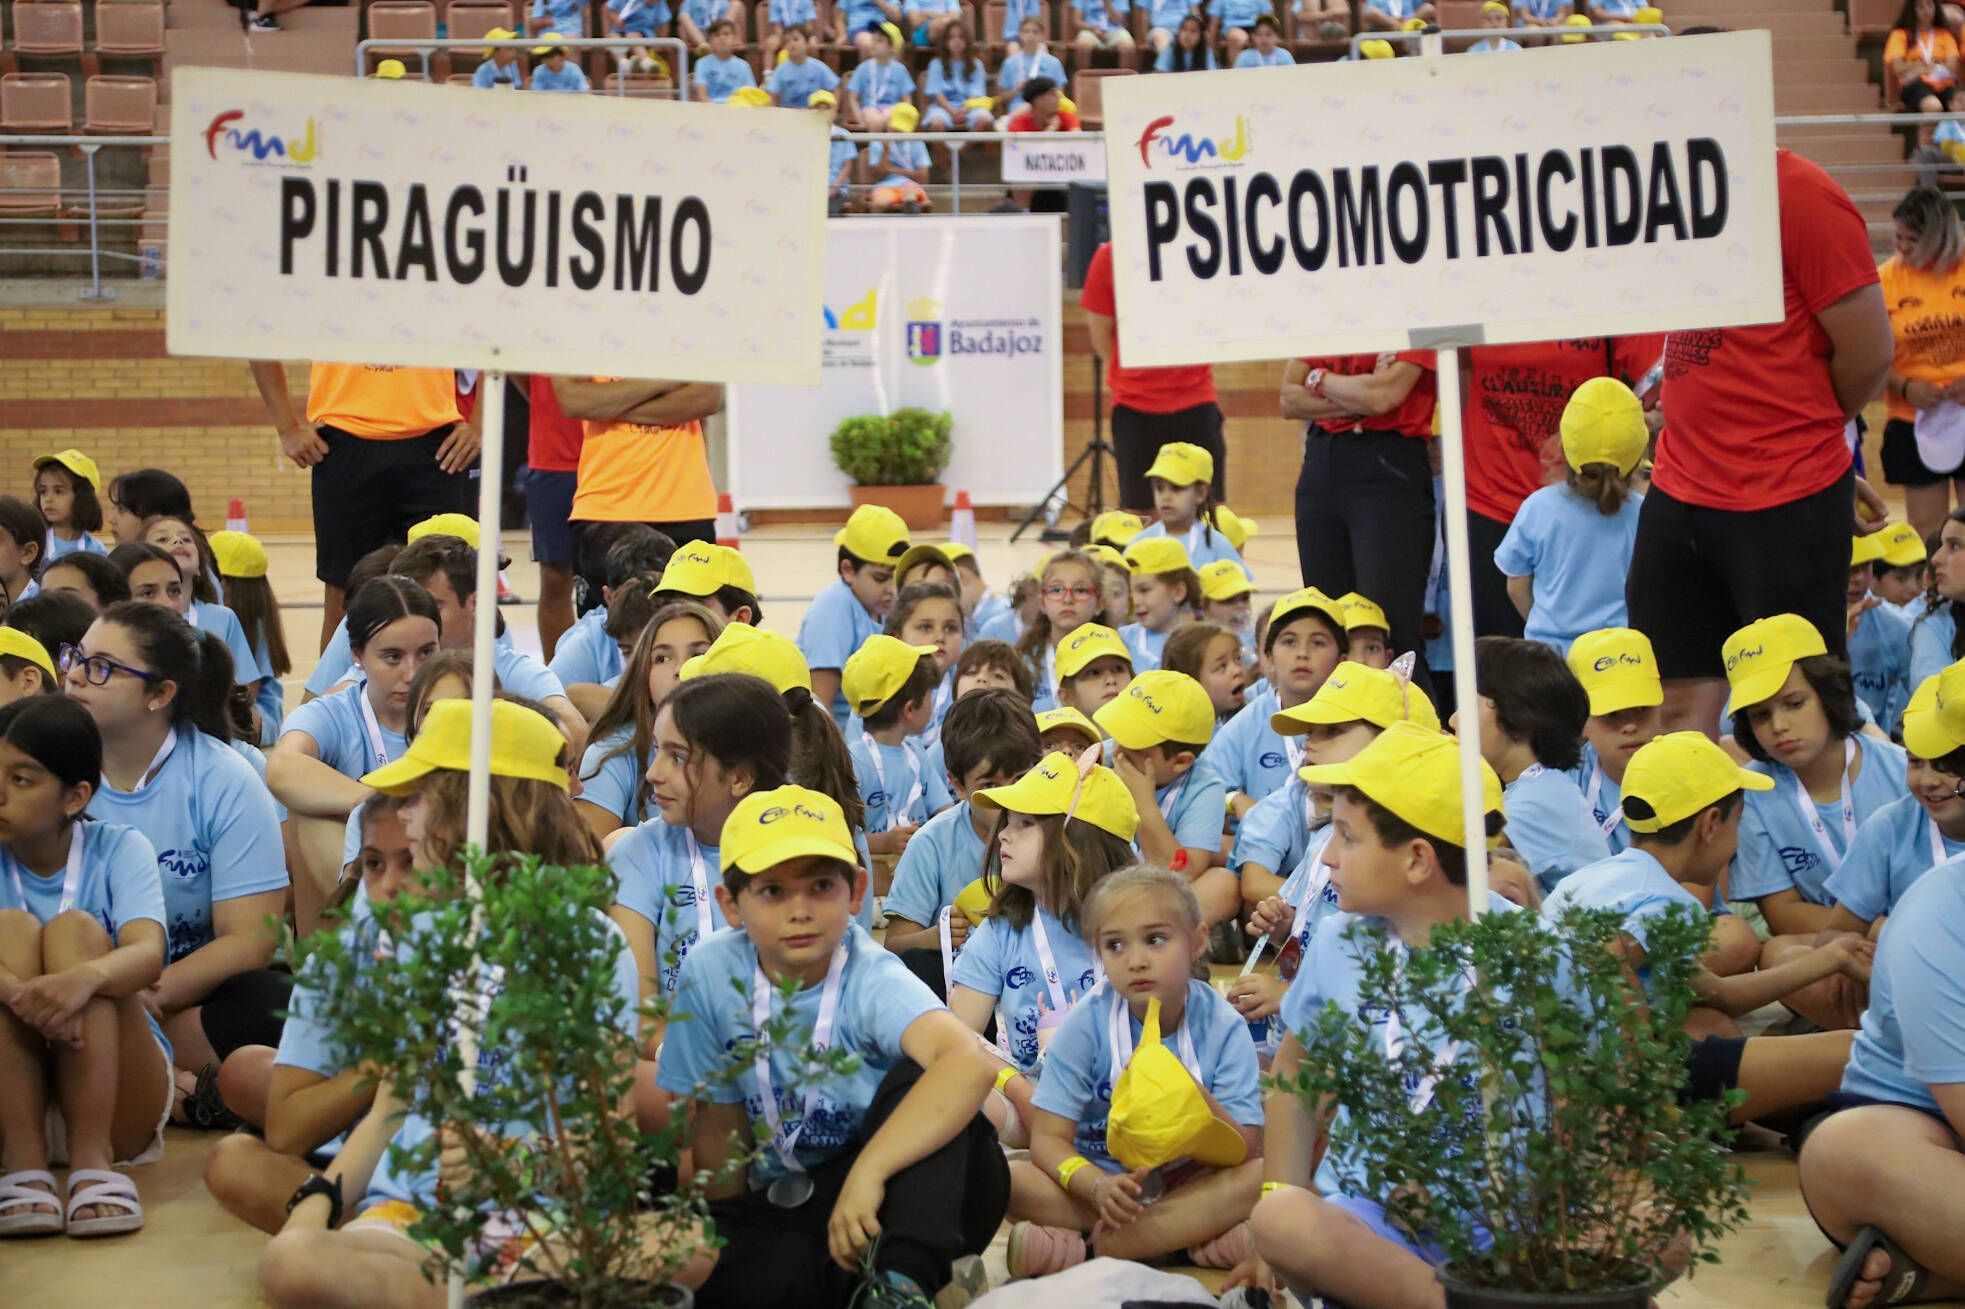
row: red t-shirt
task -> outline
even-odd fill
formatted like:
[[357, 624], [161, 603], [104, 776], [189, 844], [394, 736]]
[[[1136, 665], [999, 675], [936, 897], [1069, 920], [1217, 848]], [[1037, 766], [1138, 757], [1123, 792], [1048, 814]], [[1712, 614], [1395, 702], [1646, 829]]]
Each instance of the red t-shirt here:
[[1879, 280], [1864, 220], [1841, 187], [1819, 166], [1785, 150], [1776, 152], [1786, 314], [1783, 322], [1757, 326], [1674, 332], [1668, 337], [1664, 402], [1667, 424], [1658, 441], [1654, 484], [1672, 497], [1696, 505], [1732, 511], [1749, 511], [1788, 503], [1827, 488], [1849, 468], [1852, 456], [1844, 440], [1844, 420], [1827, 364], [1832, 344], [1815, 315], [1842, 298]]
[[577, 472], [584, 435], [583, 420], [566, 417], [561, 409], [550, 376], [535, 373], [528, 378], [528, 395], [530, 406], [527, 466], [539, 471]]
[[1659, 334], [1617, 338], [1595, 338], [1476, 347], [1468, 351], [1469, 381], [1463, 407], [1468, 505], [1471, 510], [1495, 521], [1511, 522], [1523, 499], [1549, 482], [1563, 463], [1560, 442], [1560, 418], [1571, 393], [1584, 382], [1607, 374], [1634, 386], [1660, 358], [1666, 338]]
[[[1211, 365], [1127, 369], [1120, 361], [1116, 337], [1113, 358], [1107, 362], [1107, 381], [1114, 404], [1143, 413], [1160, 414], [1174, 413], [1217, 400]], [[1081, 292], [1080, 306], [1088, 312], [1116, 318], [1116, 308], [1111, 261], [1110, 242], [1101, 245], [1090, 260]]]
[[1076, 132], [1082, 130], [1081, 121], [1075, 113], [1059, 110], [1052, 122], [1044, 127], [1039, 127], [1031, 110], [1027, 107], [1008, 118], [1005, 129], [1009, 132], [1062, 131]]
[[[1399, 351], [1394, 357], [1399, 361], [1415, 364], [1423, 371], [1403, 402], [1388, 413], [1366, 419], [1333, 418], [1317, 420], [1314, 425], [1327, 432], [1346, 433], [1366, 431], [1395, 433], [1425, 439], [1433, 435], [1433, 417], [1437, 404], [1436, 358], [1433, 351]], [[1312, 370], [1323, 368], [1326, 372], [1347, 375], [1368, 375], [1374, 371], [1378, 355], [1360, 354], [1306, 358], [1300, 360]]]

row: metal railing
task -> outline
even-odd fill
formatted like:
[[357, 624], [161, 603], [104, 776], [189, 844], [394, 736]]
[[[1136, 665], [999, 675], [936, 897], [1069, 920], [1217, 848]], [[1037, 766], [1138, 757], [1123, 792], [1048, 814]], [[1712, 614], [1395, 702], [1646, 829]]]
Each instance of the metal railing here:
[[[430, 81], [431, 54], [455, 49], [470, 50], [510, 49], [522, 53], [547, 46], [571, 50], [600, 49], [613, 50], [652, 49], [670, 52], [673, 56], [668, 62], [674, 86], [649, 98], [688, 99], [689, 77], [689, 49], [681, 39], [670, 37], [558, 37], [548, 41], [538, 36], [501, 39], [473, 38], [365, 38], [355, 45], [355, 75], [368, 76], [368, 57], [373, 54], [391, 57], [406, 50], [421, 55], [422, 80]], [[624, 69], [617, 79], [616, 95], [627, 95], [627, 75]]]
[[1563, 37], [1613, 37], [1619, 34], [1636, 34], [1665, 37], [1671, 35], [1670, 28], [1663, 24], [1618, 23], [1567, 26], [1449, 29], [1430, 28], [1418, 30], [1359, 30], [1350, 36], [1351, 58], [1360, 58], [1360, 47], [1366, 41], [1381, 40], [1393, 43], [1422, 43], [1428, 38], [1447, 40], [1511, 39], [1517, 42], [1530, 41], [1538, 44], [1561, 43]]

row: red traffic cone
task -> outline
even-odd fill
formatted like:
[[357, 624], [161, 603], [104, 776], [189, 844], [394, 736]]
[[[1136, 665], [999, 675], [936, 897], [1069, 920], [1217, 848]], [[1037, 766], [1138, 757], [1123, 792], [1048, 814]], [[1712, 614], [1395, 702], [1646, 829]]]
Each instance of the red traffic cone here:
[[976, 547], [976, 520], [969, 494], [965, 489], [958, 489], [955, 493], [955, 499], [951, 515], [950, 534], [951, 541], [968, 547], [973, 551]]
[[717, 544], [736, 550], [741, 550], [738, 519], [731, 494], [726, 492], [718, 494], [716, 521]]
[[228, 500], [227, 519], [227, 530], [244, 533], [249, 531], [247, 515], [243, 499], [234, 497]]

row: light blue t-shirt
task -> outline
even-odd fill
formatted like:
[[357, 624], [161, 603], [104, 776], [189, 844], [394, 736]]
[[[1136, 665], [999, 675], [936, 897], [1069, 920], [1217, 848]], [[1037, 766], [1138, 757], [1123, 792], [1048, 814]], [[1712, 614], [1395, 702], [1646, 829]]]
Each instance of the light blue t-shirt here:
[[186, 618], [199, 630], [217, 635], [225, 644], [234, 662], [234, 682], [239, 685], [251, 685], [269, 674], [261, 665], [258, 656], [233, 611], [221, 604], [201, 602], [193, 606]]
[[895, 170], [902, 169], [921, 170], [930, 166], [925, 144], [917, 140], [896, 141], [873, 141], [866, 148], [867, 167], [870, 175], [877, 175], [880, 169], [885, 168], [889, 171], [875, 182], [875, 186], [898, 187], [914, 184], [913, 180]]
[[[1060, 61], [1046, 49], [1041, 49], [1034, 55], [1026, 55], [1019, 46], [1015, 46], [1016, 37], [1013, 29], [1004, 38], [1014, 46], [999, 66], [997, 84], [1000, 91], [1010, 97], [1006, 111], [1013, 114], [1025, 106], [1025, 101], [1015, 93], [1023, 84], [1036, 77], [1049, 78], [1061, 86], [1068, 85], [1068, 78]], [[993, 639], [1015, 640], [1014, 636], [998, 636]], [[1030, 8], [1036, 9], [1036, 0], [1030, 0]], [[1015, 21], [1006, 17], [1006, 26]], [[985, 629], [984, 636], [993, 635]]]
[[1510, 577], [1532, 576], [1534, 597], [1524, 628], [1527, 638], [1543, 641], [1564, 655], [1577, 636], [1598, 629], [1627, 626], [1625, 585], [1643, 497], [1630, 494], [1615, 515], [1604, 516], [1592, 503], [1563, 485], [1543, 487], [1526, 498], [1493, 557], [1494, 565]]
[[927, 762], [924, 752], [911, 740], [897, 746], [880, 744], [863, 734], [849, 738], [849, 748], [869, 832], [882, 833], [902, 825], [920, 825], [953, 802], [943, 775]]
[[1910, 666], [1908, 684], [1913, 688], [1922, 685], [1925, 680], [1938, 674], [1956, 660], [1951, 651], [1956, 628], [1952, 604], [1942, 603], [1928, 610], [1913, 622], [1910, 640]]
[[1147, 0], [1149, 16], [1149, 28], [1175, 32], [1191, 7], [1182, 0]]
[[725, 103], [738, 87], [755, 86], [755, 76], [749, 62], [735, 55], [719, 59], [713, 56], [702, 57], [695, 62], [692, 74], [692, 84], [705, 88], [711, 103]]
[[1862, 764], [1851, 788], [1851, 808], [1846, 817], [1839, 801], [1816, 805], [1791, 769], [1781, 764], [1756, 762], [1748, 766], [1775, 779], [1772, 792], [1747, 792], [1738, 849], [1729, 874], [1726, 893], [1731, 900], [1753, 900], [1791, 889], [1799, 891], [1804, 901], [1824, 906], [1834, 903], [1826, 884], [1860, 825], [1874, 813], [1907, 794], [1906, 759], [1900, 748], [1860, 735], [1854, 738]]
[[895, 59], [884, 63], [870, 59], [856, 65], [849, 80], [849, 89], [863, 108], [883, 109], [910, 99], [915, 89], [912, 75]]
[[1018, 30], [1023, 20], [1029, 17], [1043, 18], [1041, 0], [1008, 0], [1005, 4], [1001, 43], [1016, 50], [1018, 41]]
[[658, 28], [673, 22], [673, 15], [669, 5], [662, 0], [608, 0], [606, 8], [619, 19], [623, 34], [639, 36], [655, 36]]
[[[1039, 1067], [1038, 1027], [1041, 1016], [1055, 1007], [1032, 926], [1013, 929], [1006, 918], [989, 917], [970, 934], [956, 961], [952, 982], [997, 999], [998, 1044], [1023, 1073], [1035, 1075]], [[1038, 910], [1057, 971], [1057, 980], [1067, 1006], [1074, 1005], [1097, 984], [1099, 973], [1089, 944], [1048, 910]]]
[[[1255, 575], [1223, 533], [1197, 520], [1186, 532], [1173, 538], [1181, 541], [1186, 550], [1192, 567], [1197, 570], [1210, 563], [1225, 559], [1233, 560], [1253, 583]], [[1155, 521], [1134, 538], [1135, 542], [1151, 538], [1172, 536], [1163, 522]]]
[[787, 60], [776, 67], [767, 77], [766, 87], [786, 108], [808, 108], [811, 94], [822, 89], [835, 92], [839, 82], [838, 74], [820, 60], [808, 57], [802, 61]]
[[620, 678], [624, 663], [618, 642], [606, 632], [607, 613], [604, 607], [597, 607], [581, 617], [561, 637], [548, 667], [563, 685], [586, 684], [603, 685]]
[[1965, 1083], [1965, 877], [1949, 866], [1943, 876], [1923, 878], [1909, 891], [1881, 933], [1871, 975], [1869, 1000], [1841, 1082], [1844, 1092], [1941, 1113], [1930, 1088]]
[[726, 16], [726, 5], [724, 0], [681, 0], [673, 6], [679, 18], [687, 17], [705, 36], [713, 23]]
[[[965, 627], [965, 638], [971, 642], [984, 638], [985, 629], [1003, 615], [1014, 615], [1008, 598], [991, 589], [986, 589], [978, 599], [973, 613], [969, 615]], [[1015, 638], [1013, 634], [1009, 639], [1012, 645]]]
[[624, 826], [634, 826], [650, 816], [642, 785], [649, 763], [631, 748], [619, 749], [632, 741], [632, 727], [622, 727], [602, 738], [589, 743], [583, 754], [580, 766], [582, 789], [579, 799], [597, 806], [618, 817]]
[[302, 733], [314, 741], [319, 760], [343, 775], [356, 780], [385, 763], [400, 758], [407, 748], [407, 737], [375, 722], [384, 758], [378, 762], [361, 701], [367, 694], [365, 680], [299, 706], [285, 725], [285, 733]]
[[606, 858], [618, 881], [616, 904], [647, 920], [653, 927], [662, 994], [673, 994], [682, 962], [704, 937], [728, 926], [721, 909], [715, 904], [714, 889], [721, 882], [718, 847], [699, 845], [688, 828], [673, 826], [658, 817], [637, 826], [613, 845]]
[[988, 95], [986, 68], [980, 59], [972, 59], [956, 65], [945, 59], [937, 58], [930, 63], [923, 82], [924, 97], [931, 101], [935, 95], [944, 96], [955, 109], [960, 110], [967, 99]]
[[583, 93], [591, 90], [591, 85], [584, 71], [570, 57], [558, 72], [543, 64], [532, 71], [530, 88], [536, 92], [559, 93]]
[[585, 35], [585, 20], [586, 6], [583, 0], [534, 0], [530, 12], [532, 17], [550, 17], [552, 24], [551, 31], [561, 36], [574, 37]]
[[1013, 608], [1008, 607], [1006, 601], [1006, 607], [990, 617], [978, 627], [977, 640], [996, 640], [1014, 646], [1020, 641], [1025, 626], [1019, 613]]
[[1222, 29], [1234, 28], [1251, 29], [1257, 17], [1264, 13], [1273, 13], [1271, 7], [1260, 0], [1210, 0], [1206, 10], [1209, 15], [1218, 18]]
[[1203, 757], [1227, 788], [1259, 800], [1288, 784], [1294, 775], [1292, 760], [1296, 757], [1288, 742], [1270, 726], [1280, 701], [1270, 695], [1253, 699], [1216, 732]]
[[93, 534], [80, 532], [75, 540], [66, 540], [55, 534], [51, 529], [45, 538], [43, 567], [67, 555], [79, 552], [107, 556], [107, 549]]
[[1198, 760], [1186, 774], [1156, 791], [1156, 800], [1179, 845], [1184, 848], [1218, 852], [1221, 848], [1225, 823], [1227, 786], [1204, 758]]
[[1570, 775], [1533, 765], [1504, 788], [1504, 835], [1525, 861], [1545, 893], [1576, 869], [1610, 857], [1608, 841]]
[[[144, 919], [168, 927], [156, 851], [140, 830], [117, 823], [81, 822], [73, 826], [71, 840], [82, 842], [81, 868], [72, 908], [92, 915], [115, 942], [125, 924]], [[48, 876], [37, 875], [0, 846], [0, 909], [21, 909], [45, 925], [61, 912], [67, 864]]]
[[1301, 858], [1309, 837], [1308, 791], [1301, 779], [1293, 778], [1288, 784], [1264, 797], [1244, 816], [1237, 828], [1232, 857], [1238, 871], [1243, 864], [1255, 863], [1278, 876], [1286, 876]]
[[142, 831], [154, 848], [168, 917], [169, 961], [175, 963], [213, 940], [213, 904], [288, 887], [282, 841], [272, 796], [247, 762], [226, 745], [188, 725], [177, 729], [177, 743], [157, 774], [140, 791], [122, 792], [104, 784], [92, 796], [87, 812], [101, 822], [128, 824]]
[[982, 838], [976, 834], [971, 817], [971, 803], [965, 800], [931, 818], [915, 832], [899, 858], [885, 903], [885, 913], [925, 927], [935, 924], [942, 907], [952, 904], [957, 894], [981, 876], [988, 850]]
[[845, 24], [847, 39], [850, 43], [856, 34], [865, 30], [869, 24], [886, 21], [886, 15], [873, 0], [842, 0], [846, 20]]
[[[842, 670], [846, 661], [870, 637], [881, 632], [880, 623], [863, 606], [842, 577], [822, 589], [814, 598], [801, 623], [796, 644], [812, 670]], [[842, 692], [835, 695], [830, 709], [843, 730], [851, 711]]]
[[[1130, 1008], [1121, 995], [1103, 986], [1076, 1004], [1048, 1045], [1034, 1100], [1036, 1107], [1073, 1121], [1076, 1151], [1109, 1173], [1122, 1170], [1107, 1148], [1106, 1135], [1114, 1080], [1123, 1067], [1115, 1069], [1110, 1024], [1115, 1005]], [[1162, 1045], [1181, 1056], [1183, 1064], [1236, 1124], [1255, 1127], [1263, 1122], [1258, 1060], [1246, 1024], [1229, 1003], [1207, 982], [1189, 981], [1180, 1027], [1168, 1030], [1163, 1016]], [[1136, 1050], [1142, 1029], [1141, 1019], [1126, 1013], [1131, 1042]]]
[[1616, 854], [1628, 848], [1631, 843], [1630, 832], [1621, 814], [1621, 784], [1611, 778], [1601, 766], [1599, 756], [1593, 745], [1586, 740], [1583, 745], [1583, 758], [1579, 767], [1568, 775], [1584, 798], [1599, 831], [1603, 832], [1611, 853]]
[[1825, 879], [1825, 894], [1868, 923], [1891, 912], [1909, 888], [1935, 866], [1965, 852], [1965, 843], [1945, 838], [1914, 795], [1906, 795], [1879, 808], [1861, 823], [1840, 865]]
[[494, 673], [500, 690], [542, 703], [553, 698], [565, 696], [564, 685], [540, 659], [507, 644], [494, 644]]
[[[1155, 71], [1161, 73], [1175, 72], [1174, 57], [1175, 44], [1171, 42], [1161, 49], [1155, 59]], [[1218, 69], [1218, 61], [1212, 46], [1202, 46], [1205, 57], [1205, 68], [1210, 71]], [[1177, 27], [1178, 19], [1170, 25], [1155, 23], [1156, 27], [1164, 26]]]
[[1118, 629], [1118, 634], [1131, 653], [1135, 674], [1161, 669], [1164, 648], [1172, 630], [1157, 633], [1136, 622], [1125, 625]]
[[[1570, 874], [1543, 902], [1540, 914], [1551, 924], [1569, 907], [1616, 910], [1624, 916], [1623, 931], [1649, 951], [1648, 923], [1662, 916], [1674, 905], [1687, 906], [1704, 913], [1706, 908], [1670, 874], [1655, 857], [1641, 849], [1633, 848]], [[1648, 983], [1648, 967], [1639, 971], [1640, 980]]]
[[[1107, 13], [1106, 0], [1070, 0], [1078, 13], [1078, 26], [1101, 34], [1123, 25], [1123, 20], [1116, 21]], [[1123, 14], [1130, 11], [1130, 0], [1112, 0], [1113, 7]]]
[[[817, 14], [814, 0], [774, 0], [770, 7], [769, 20], [771, 24], [787, 30], [793, 27], [807, 26], [816, 23]], [[764, 23], [764, 16], [760, 11], [759, 22]]]
[[1256, 49], [1252, 47], [1243, 50], [1237, 58], [1234, 67], [1241, 68], [1292, 66], [1295, 62], [1293, 55], [1288, 50], [1279, 45], [1266, 56]]
[[[922, 1015], [944, 1007], [929, 987], [857, 925], [851, 925], [841, 945], [848, 955], [839, 982], [836, 1019], [828, 1048], [860, 1056], [856, 1070], [830, 1077], [806, 1066], [804, 1054], [810, 1046], [824, 990], [823, 983], [800, 990], [791, 1001], [793, 1029], [788, 1043], [770, 1051], [772, 1090], [782, 1124], [804, 1123], [794, 1155], [809, 1172], [850, 1147], [883, 1076], [904, 1057], [902, 1035]], [[754, 1125], [762, 1122], [762, 1096], [754, 1068], [752, 993], [758, 966], [756, 949], [745, 931], [718, 933], [692, 951], [682, 968], [657, 1073], [657, 1084], [679, 1097], [743, 1105]], [[749, 1168], [751, 1187], [759, 1190], [786, 1171], [775, 1151], [767, 1147]], [[769, 1004], [773, 1016], [784, 1012], [784, 998], [773, 994]], [[806, 1092], [818, 1091], [811, 1114], [803, 1114]]]
[[255, 698], [255, 704], [261, 716], [260, 745], [269, 746], [276, 742], [284, 721], [284, 688], [278, 677], [270, 675], [272, 661], [263, 641], [254, 646], [259, 669], [270, 674], [261, 678]]
[[1855, 690], [1885, 733], [1894, 733], [1913, 688], [1910, 681], [1910, 626], [1897, 609], [1882, 604], [1862, 614], [1847, 646]]
[[523, 89], [525, 85], [523, 67], [517, 60], [501, 68], [491, 60], [487, 59], [479, 64], [472, 77], [473, 85], [480, 89], [494, 89], [498, 88]]
[[1467, 47], [1466, 53], [1489, 53], [1521, 50], [1523, 47], [1517, 42], [1507, 38], [1484, 38]]
[[1513, 7], [1515, 14], [1544, 21], [1554, 21], [1562, 9], [1571, 4], [1571, 0], [1515, 0]]

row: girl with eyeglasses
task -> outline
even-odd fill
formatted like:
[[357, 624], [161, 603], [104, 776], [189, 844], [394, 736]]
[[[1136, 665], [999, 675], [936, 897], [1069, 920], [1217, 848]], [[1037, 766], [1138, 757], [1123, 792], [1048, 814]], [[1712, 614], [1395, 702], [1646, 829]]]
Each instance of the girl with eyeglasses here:
[[1057, 643], [1090, 621], [1111, 625], [1104, 612], [1099, 565], [1095, 559], [1082, 551], [1066, 550], [1052, 557], [1043, 566], [1038, 576], [1039, 611], [1017, 642], [1017, 648], [1030, 667], [1037, 687], [1032, 709], [1038, 713], [1056, 707], [1057, 680], [1055, 658]]
[[251, 766], [223, 741], [198, 727], [205, 713], [199, 635], [186, 622], [161, 606], [127, 601], [110, 607], [61, 658], [66, 693], [92, 717], [103, 738], [102, 783], [88, 803], [90, 817], [137, 827], [157, 849], [169, 940], [164, 973], [141, 997], [172, 1043], [186, 1123], [207, 1128], [230, 1125], [215, 1085], [218, 1061], [242, 1044], [277, 1045], [292, 976], [268, 968], [276, 943], [269, 921], [283, 913], [288, 881], [274, 800]]

